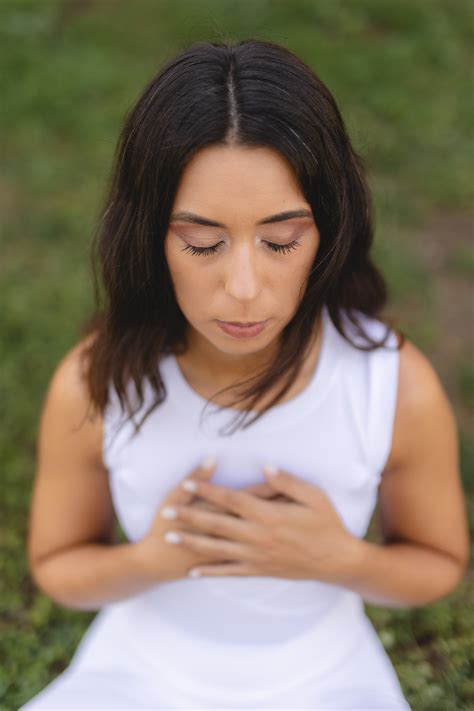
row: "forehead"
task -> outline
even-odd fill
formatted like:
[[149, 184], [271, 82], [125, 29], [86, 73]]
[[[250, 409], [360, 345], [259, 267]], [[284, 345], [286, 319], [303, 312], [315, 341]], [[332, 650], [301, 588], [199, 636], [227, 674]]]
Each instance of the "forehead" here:
[[253, 224], [263, 217], [297, 207], [303, 207], [307, 204], [292, 168], [285, 158], [275, 150], [265, 147], [235, 147], [213, 145], [201, 150], [195, 154], [183, 171], [177, 190], [172, 213], [186, 211], [209, 216], [217, 221], [228, 224], [234, 219], [239, 221], [246, 220]]

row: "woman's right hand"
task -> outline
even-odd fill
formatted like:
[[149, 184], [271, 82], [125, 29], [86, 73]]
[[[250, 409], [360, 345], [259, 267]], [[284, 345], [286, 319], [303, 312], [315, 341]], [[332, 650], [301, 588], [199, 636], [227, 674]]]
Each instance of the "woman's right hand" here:
[[[170, 581], [186, 577], [189, 570], [198, 564], [215, 563], [223, 562], [168, 542], [163, 537], [168, 530], [178, 530], [182, 529], [197, 533], [201, 533], [176, 519], [167, 519], [163, 517], [162, 511], [166, 506], [181, 505], [195, 506], [206, 510], [235, 515], [230, 512], [183, 489], [180, 482], [161, 503], [158, 511], [146, 535], [135, 544], [137, 554], [144, 572], [157, 582]], [[275, 492], [267, 483], [263, 482], [258, 484], [243, 488], [243, 490], [263, 498], [281, 500], [281, 495], [275, 496]], [[199, 466], [186, 475], [183, 479], [192, 478], [209, 480], [214, 472], [216, 463], [209, 468]]]
[[[190, 550], [168, 542], [164, 538], [166, 531], [185, 529], [190, 532], [189, 526], [175, 519], [167, 519], [163, 517], [162, 511], [166, 506], [181, 505], [199, 505], [203, 508], [212, 508], [205, 503], [192, 502], [197, 499], [196, 494], [183, 489], [180, 482], [161, 502], [159, 509], [146, 535], [135, 544], [137, 554], [144, 572], [158, 583], [186, 577], [188, 571], [196, 564], [214, 562], [207, 557]], [[197, 467], [186, 475], [183, 479], [192, 478], [204, 480], [209, 480], [214, 472], [216, 464], [215, 463], [209, 468]]]

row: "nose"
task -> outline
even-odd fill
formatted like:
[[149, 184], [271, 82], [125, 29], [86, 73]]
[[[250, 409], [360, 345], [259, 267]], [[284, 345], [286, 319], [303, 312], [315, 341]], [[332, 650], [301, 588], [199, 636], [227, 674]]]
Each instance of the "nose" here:
[[261, 289], [261, 276], [258, 269], [257, 258], [251, 246], [244, 244], [235, 248], [226, 261], [224, 281], [225, 281], [225, 293], [237, 300], [242, 302], [255, 300], [258, 296]]

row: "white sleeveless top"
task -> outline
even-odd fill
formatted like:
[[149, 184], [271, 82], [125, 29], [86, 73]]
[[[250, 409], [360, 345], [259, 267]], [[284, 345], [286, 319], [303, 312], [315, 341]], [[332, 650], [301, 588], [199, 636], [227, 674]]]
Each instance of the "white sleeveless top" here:
[[[159, 368], [169, 396], [149, 415], [138, 435], [132, 437], [133, 423], [124, 423], [114, 389], [105, 415], [103, 457], [110, 474], [110, 486], [119, 522], [130, 541], [137, 541], [145, 535], [164, 498], [206, 455], [215, 454], [218, 463], [211, 482], [231, 488], [239, 488], [265, 481], [261, 465], [269, 462], [325, 490], [348, 530], [356, 537], [364, 537], [374, 510], [381, 474], [390, 452], [396, 400], [399, 356], [393, 330], [387, 342], [389, 347], [366, 352], [353, 348], [337, 331], [324, 306], [320, 355], [311, 382], [295, 397], [272, 408], [250, 427], [225, 437], [218, 430], [233, 421], [238, 411], [209, 404], [202, 424], [199, 419], [206, 402], [186, 381], [173, 354], [163, 358]], [[163, 649], [168, 673], [192, 689], [216, 689], [216, 679], [227, 689], [243, 683], [250, 694], [253, 679], [257, 690], [285, 686], [288, 680], [305, 679], [315, 672], [314, 652], [321, 648], [319, 671], [329, 667], [355, 643], [354, 621], [364, 615], [362, 599], [350, 590], [315, 580], [295, 580], [267, 577], [206, 577], [161, 583], [142, 595], [134, 628], [143, 648], [156, 655], [160, 636], [166, 640]], [[378, 339], [385, 335], [385, 324], [359, 314], [369, 334]], [[365, 344], [346, 315], [345, 322], [353, 341]], [[143, 413], [151, 405], [153, 392], [147, 381]], [[256, 654], [262, 654], [272, 664], [256, 665]], [[196, 655], [190, 653], [192, 640], [196, 642]], [[139, 421], [142, 410], [134, 418]]]
[[[84, 634], [68, 668], [20, 710], [112, 708], [197, 709], [221, 708], [390, 709], [409, 709], [393, 666], [365, 612], [361, 596], [347, 589], [315, 580], [297, 580], [266, 577], [200, 577], [159, 583], [143, 593], [103, 606]], [[375, 506], [380, 479], [391, 448], [398, 379], [399, 355], [394, 331], [389, 332], [388, 347], [365, 352], [355, 348], [338, 333], [324, 307], [320, 354], [312, 379], [296, 397], [272, 408], [253, 424], [226, 437], [218, 434], [240, 411], [207, 407], [212, 413], [199, 422], [206, 401], [186, 381], [174, 356], [163, 357], [159, 367], [168, 393], [166, 400], [150, 414], [135, 437], [133, 423], [125, 423], [114, 388], [104, 418], [103, 456], [109, 472], [112, 497], [119, 522], [131, 543], [144, 537], [166, 494], [209, 454], [217, 455], [217, 467], [210, 481], [234, 489], [266, 481], [260, 467], [269, 462], [325, 490], [348, 530], [356, 537], [364, 538]], [[379, 341], [385, 333], [385, 324], [360, 314], [366, 330]], [[137, 423], [155, 399], [147, 380], [143, 410], [134, 415]], [[346, 330], [355, 342], [365, 343], [346, 316]]]

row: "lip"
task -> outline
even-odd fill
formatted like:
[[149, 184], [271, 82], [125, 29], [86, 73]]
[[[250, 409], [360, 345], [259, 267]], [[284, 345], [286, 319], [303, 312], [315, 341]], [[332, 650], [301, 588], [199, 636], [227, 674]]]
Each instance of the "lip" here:
[[254, 337], [260, 334], [264, 329], [269, 320], [250, 324], [240, 325], [236, 323], [229, 322], [225, 322], [217, 320], [217, 322], [221, 329], [227, 334], [237, 338], [245, 338]]

